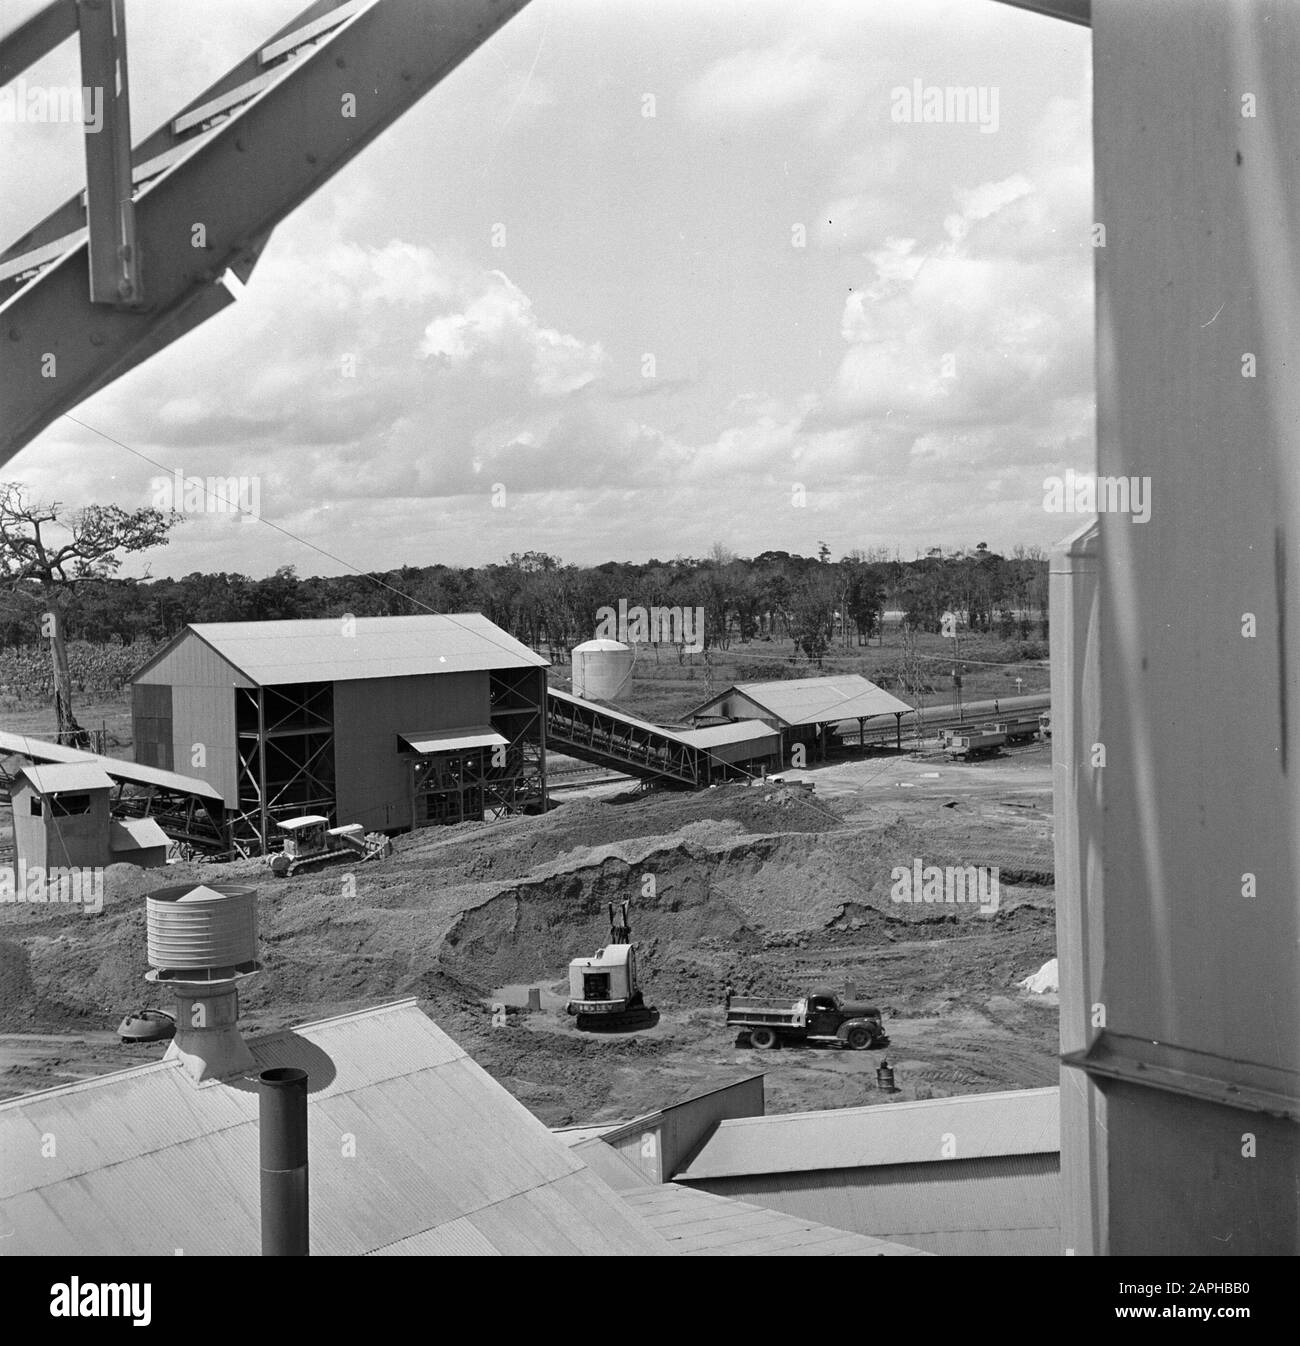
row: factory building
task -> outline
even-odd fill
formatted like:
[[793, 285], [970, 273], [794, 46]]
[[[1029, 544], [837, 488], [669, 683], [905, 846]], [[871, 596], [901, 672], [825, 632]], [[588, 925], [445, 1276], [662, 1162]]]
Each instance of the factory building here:
[[468, 614], [191, 624], [132, 677], [132, 707], [136, 758], [145, 765], [188, 772], [215, 787], [225, 803], [233, 842], [245, 848], [264, 849], [279, 820], [306, 814], [322, 814], [336, 824], [359, 823], [369, 831], [396, 832], [428, 825], [489, 818], [545, 806], [545, 660], [476, 612]]

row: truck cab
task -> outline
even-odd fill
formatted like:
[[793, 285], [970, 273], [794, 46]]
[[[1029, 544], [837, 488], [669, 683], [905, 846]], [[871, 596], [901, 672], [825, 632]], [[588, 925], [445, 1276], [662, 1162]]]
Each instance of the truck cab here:
[[815, 991], [807, 997], [807, 1034], [810, 1039], [838, 1038], [844, 1025], [856, 1020], [874, 1021], [878, 1025], [881, 1017], [879, 1008], [868, 1004], [846, 1001], [832, 991]]

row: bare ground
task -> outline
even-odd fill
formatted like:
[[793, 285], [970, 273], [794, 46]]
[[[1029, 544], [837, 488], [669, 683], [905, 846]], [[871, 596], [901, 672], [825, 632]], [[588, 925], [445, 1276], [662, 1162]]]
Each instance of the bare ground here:
[[[1028, 995], [1015, 985], [1055, 954], [1049, 755], [1033, 746], [979, 765], [953, 765], [935, 755], [880, 756], [792, 774], [816, 781], [813, 796], [777, 787], [731, 786], [694, 795], [631, 796], [614, 786], [573, 793], [549, 816], [425, 831], [399, 840], [394, 857], [345, 872], [339, 866], [278, 881], [258, 862], [171, 866], [165, 874], [112, 867], [102, 915], [23, 904], [0, 907], [0, 1097], [160, 1057], [162, 1046], [120, 1047], [112, 1032], [125, 1010], [160, 999], [145, 983], [144, 894], [163, 883], [241, 881], [259, 884], [263, 971], [242, 993], [244, 1031], [253, 1034], [405, 996], [418, 996], [425, 1010], [550, 1125], [628, 1117], [749, 1073], [765, 1072], [770, 1112], [876, 1102], [875, 1069], [887, 1057], [906, 1098], [1051, 1084], [1056, 1081], [1056, 998]], [[630, 897], [643, 977], [662, 1018], [656, 1027], [624, 1038], [581, 1035], [561, 1010], [491, 1014], [501, 987], [542, 985], [563, 996], [566, 962], [605, 942], [605, 902]], [[883, 1008], [891, 1041], [885, 1050], [859, 1053], [801, 1048], [762, 1053], [740, 1047], [722, 1024], [721, 995], [728, 981], [740, 992], [795, 994], [813, 985], [856, 986]], [[998, 865], [1002, 876], [1000, 910], [891, 903], [891, 868], [926, 865]]]

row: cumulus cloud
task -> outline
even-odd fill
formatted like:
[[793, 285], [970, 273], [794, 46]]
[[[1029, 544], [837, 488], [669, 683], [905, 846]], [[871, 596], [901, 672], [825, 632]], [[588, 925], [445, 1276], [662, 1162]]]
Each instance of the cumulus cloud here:
[[748, 48], [715, 61], [682, 94], [682, 104], [688, 116], [701, 120], [739, 124], [802, 111], [816, 112], [819, 129], [830, 132], [855, 114], [867, 96], [861, 73], [793, 39], [762, 48]]
[[599, 343], [587, 343], [571, 335], [540, 325], [527, 296], [502, 273], [496, 270], [485, 274], [478, 289], [460, 311], [434, 318], [425, 329], [420, 351], [448, 369], [459, 370], [469, 367], [481, 374], [500, 377], [525, 368], [533, 391], [544, 397], [562, 396], [587, 386], [599, 376], [607, 361]]

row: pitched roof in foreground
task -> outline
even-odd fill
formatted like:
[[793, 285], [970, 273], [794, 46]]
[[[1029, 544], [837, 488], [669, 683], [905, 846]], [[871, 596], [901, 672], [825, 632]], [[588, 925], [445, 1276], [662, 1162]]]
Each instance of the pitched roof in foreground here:
[[133, 676], [137, 678], [165, 657], [191, 632], [257, 685], [269, 686], [303, 682], [326, 682], [467, 671], [550, 666], [544, 659], [479, 613], [356, 618], [347, 627], [337, 618], [191, 624]]
[[931, 1256], [920, 1249], [872, 1236], [836, 1229], [824, 1224], [728, 1198], [670, 1183], [623, 1193], [623, 1200], [652, 1226], [680, 1256]]
[[946, 1161], [945, 1136], [957, 1137], [957, 1154], [964, 1159], [1059, 1152], [1060, 1143], [1059, 1088], [1047, 1088], [980, 1094], [821, 1111], [722, 1120], [694, 1159], [672, 1176], [686, 1182], [718, 1178]]
[[783, 725], [796, 726], [911, 712], [912, 707], [860, 675], [845, 674], [833, 676], [758, 682], [738, 683], [710, 699], [690, 713], [694, 716], [709, 715], [710, 709], [737, 693]]
[[[249, 1041], [257, 1070], [293, 1064], [309, 1071], [311, 1241], [313, 1254], [664, 1255], [673, 1251], [650, 1224], [408, 1000]], [[257, 1255], [260, 1249], [257, 1085], [250, 1078], [194, 1086], [175, 1060], [164, 1061], [0, 1103], [0, 1221], [7, 1255]]]

